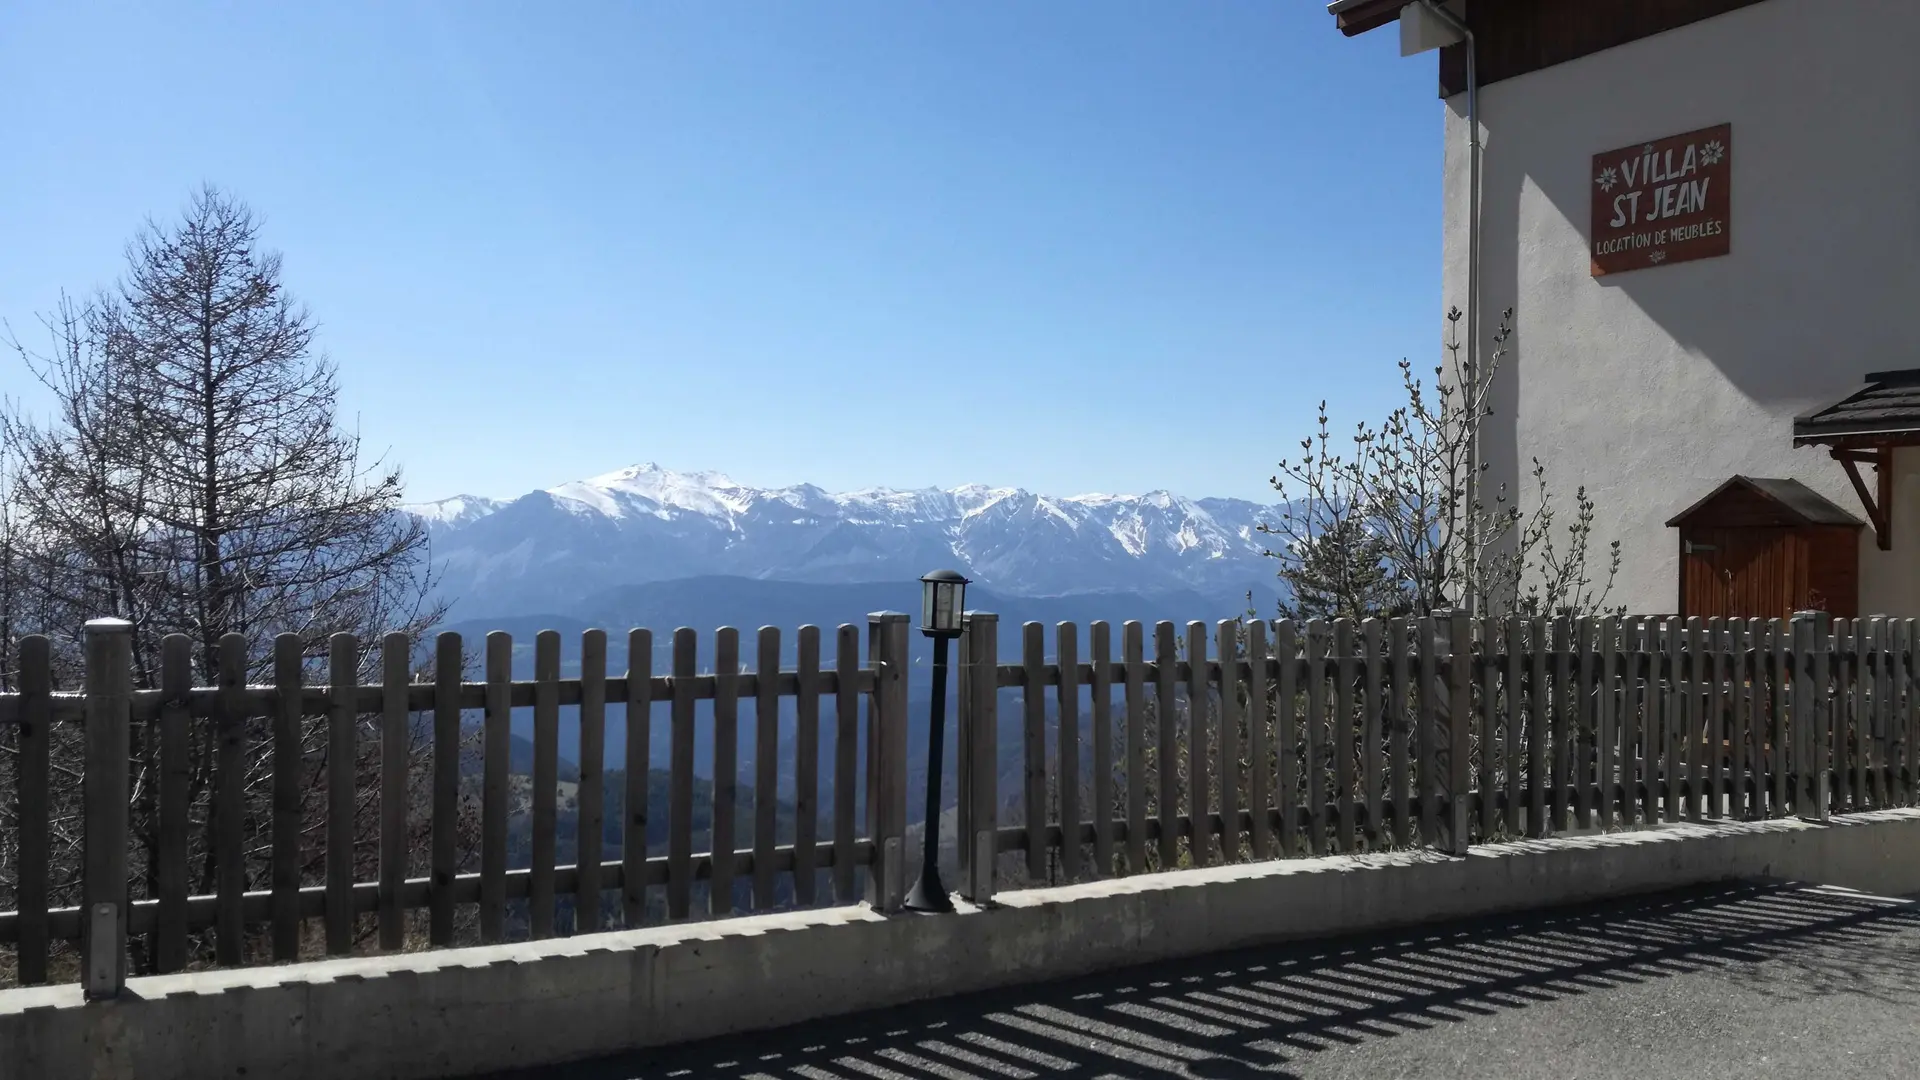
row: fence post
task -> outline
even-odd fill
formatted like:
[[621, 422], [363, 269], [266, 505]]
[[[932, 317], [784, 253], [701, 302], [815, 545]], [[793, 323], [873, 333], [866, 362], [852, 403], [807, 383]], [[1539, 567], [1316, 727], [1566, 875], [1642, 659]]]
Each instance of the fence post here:
[[904, 900], [908, 855], [905, 849], [907, 749], [908, 651], [908, 615], [887, 611], [869, 614], [868, 661], [875, 674], [875, 687], [870, 700], [868, 735], [868, 832], [875, 846], [875, 862], [870, 872], [867, 891], [869, 904], [884, 913], [898, 912]]
[[123, 989], [127, 978], [129, 783], [130, 717], [132, 662], [131, 623], [120, 619], [96, 619], [85, 623], [85, 695], [83, 799], [85, 821], [82, 938], [83, 997], [88, 1000], [112, 999]]
[[960, 829], [955, 833], [961, 864], [961, 896], [981, 906], [992, 900], [997, 859], [998, 822], [997, 817], [997, 690], [998, 666], [996, 613], [967, 612], [964, 625], [960, 685], [964, 690], [958, 735]]
[[1829, 783], [1824, 752], [1828, 729], [1826, 718], [1831, 622], [1829, 613], [1817, 610], [1794, 611], [1791, 619], [1795, 676], [1793, 683], [1792, 713], [1795, 786], [1794, 808], [1801, 819], [1825, 822], [1829, 817]]

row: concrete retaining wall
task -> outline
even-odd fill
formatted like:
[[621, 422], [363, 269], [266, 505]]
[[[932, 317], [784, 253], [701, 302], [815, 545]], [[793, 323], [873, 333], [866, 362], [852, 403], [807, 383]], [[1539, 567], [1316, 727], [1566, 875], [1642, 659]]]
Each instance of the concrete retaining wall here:
[[436, 1078], [569, 1060], [633, 1048], [788, 1024], [844, 1012], [1277, 941], [1577, 902], [1727, 879], [1770, 876], [1899, 895], [1920, 892], [1920, 810], [1853, 815], [1823, 826], [1794, 821], [1664, 827], [1638, 832], [1488, 846], [1461, 860], [1420, 852], [1315, 859], [1180, 872], [1007, 894], [996, 907], [941, 916], [882, 917], [864, 909], [782, 914], [531, 943], [132, 980], [125, 1000], [87, 1005], [73, 985], [0, 992], [0, 1074], [13, 1080], [88, 1078]]

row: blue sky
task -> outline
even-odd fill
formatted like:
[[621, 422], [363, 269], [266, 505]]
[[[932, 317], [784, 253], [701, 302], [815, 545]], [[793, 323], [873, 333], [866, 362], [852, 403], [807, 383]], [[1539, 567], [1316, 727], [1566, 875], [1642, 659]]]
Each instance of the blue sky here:
[[[647, 460], [768, 485], [810, 481], [827, 487], [1015, 484], [1053, 493], [1153, 490], [1267, 499], [1273, 462], [1304, 435], [1322, 396], [1347, 420], [1376, 417], [1393, 401], [1395, 360], [1439, 353], [1440, 119], [1432, 55], [1402, 60], [1390, 32], [1345, 40], [1313, 0], [946, 2], [860, 0], [524, 3], [345, 0], [305, 4], [12, 0], [0, 16], [0, 101], [6, 101], [7, 166], [0, 170], [0, 315], [33, 344], [36, 313], [115, 278], [125, 242], [145, 216], [168, 218], [206, 180], [252, 203], [341, 373], [347, 422], [405, 466], [411, 496], [511, 495]], [[0, 365], [0, 393], [40, 402], [12, 360]]]

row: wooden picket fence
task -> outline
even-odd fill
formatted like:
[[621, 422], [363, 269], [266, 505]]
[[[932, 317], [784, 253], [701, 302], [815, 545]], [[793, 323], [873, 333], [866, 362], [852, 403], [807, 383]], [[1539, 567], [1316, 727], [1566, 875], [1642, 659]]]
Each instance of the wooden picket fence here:
[[[1471, 844], [1687, 820], [1805, 816], [1909, 805], [1919, 798], [1920, 700], [1914, 666], [1915, 619], [1831, 620], [1812, 614], [1791, 621], [1646, 618], [1383, 619], [1282, 622], [1157, 623], [1151, 629], [1131, 621], [1120, 627], [1117, 659], [1112, 626], [1091, 624], [1083, 657], [1078, 628], [1021, 627], [1021, 662], [1000, 664], [997, 619], [973, 614], [963, 646], [960, 808], [962, 893], [983, 901], [1008, 877], [997, 855], [1022, 854], [1028, 880], [1058, 880], [1241, 860], [1429, 846], [1460, 854]], [[1019, 693], [1021, 791], [1007, 799], [998, 792], [1002, 690]]]
[[[486, 635], [483, 681], [463, 682], [461, 637], [439, 635], [434, 682], [413, 682], [412, 643], [396, 634], [380, 642], [380, 679], [361, 685], [361, 643], [337, 636], [325, 667], [313, 665], [290, 635], [276, 643], [272, 683], [248, 686], [244, 640], [223, 641], [214, 686], [193, 686], [190, 641], [166, 639], [155, 688], [135, 689], [126, 624], [88, 625], [84, 690], [56, 692], [45, 638], [19, 642], [19, 690], [0, 696], [0, 737], [11, 726], [17, 861], [0, 931], [23, 984], [48, 980], [50, 954], [75, 941], [88, 994], [111, 996], [127, 978], [130, 940], [143, 972], [353, 951], [360, 919], [371, 918], [380, 950], [410, 947], [409, 913], [425, 912], [425, 944], [460, 945], [469, 918], [481, 943], [504, 939], [510, 912], [535, 936], [603, 929], [602, 898], [617, 895], [620, 926], [640, 925], [655, 895], [670, 919], [691, 918], [700, 881], [712, 916], [739, 907], [813, 904], [823, 874], [833, 900], [897, 909], [919, 852], [906, 850], [908, 618], [882, 612], [866, 628], [839, 626], [829, 666], [818, 627], [800, 627], [788, 669], [778, 629], [760, 629], [748, 671], [737, 629], [720, 628], [705, 656], [692, 629], [672, 633], [670, 672], [654, 673], [652, 633], [632, 630], [625, 674], [608, 673], [606, 633], [582, 635], [579, 678], [561, 678], [561, 636], [536, 636], [533, 680], [513, 680], [509, 636]], [[1384, 619], [1088, 626], [1022, 626], [1017, 662], [1002, 662], [997, 617], [971, 612], [958, 654], [958, 892], [983, 903], [1002, 887], [1231, 861], [1426, 846], [1462, 855], [1471, 843], [1707, 818], [1812, 817], [1914, 802], [1920, 697], [1914, 684], [1915, 620]], [[509, 718], [516, 707], [533, 711], [531, 854], [524, 869], [509, 866]], [[556, 866], [557, 740], [564, 706], [579, 708], [578, 860]], [[79, 747], [84, 864], [73, 881], [53, 881], [56, 794], [75, 772], [52, 747]], [[626, 727], [624, 838], [616, 858], [601, 850], [605, 732], [614, 709]], [[666, 852], [649, 853], [646, 791], [655, 710], [670, 726]], [[742, 701], [753, 711], [752, 842], [740, 846], [734, 811]], [[204, 837], [190, 829], [187, 760], [197, 738], [215, 755]], [[697, 702], [712, 702], [711, 805], [695, 807]], [[304, 734], [319, 720], [326, 760], [353, 761], [368, 736], [378, 741], [377, 777], [319, 767]], [[355, 806], [377, 805], [377, 874], [357, 873]], [[479, 715], [478, 788], [462, 787], [463, 713]], [[774, 817], [781, 776], [792, 776], [793, 839], [777, 844]], [[476, 805], [480, 824], [476, 870], [461, 863], [457, 839]], [[424, 783], [408, 769], [416, 715], [431, 743]], [[429, 830], [427, 876], [411, 876], [409, 829]], [[264, 822], [249, 835], [247, 782], [265, 775]], [[129, 806], [154, 807], [148, 845], [129, 837]], [[1002, 751], [1001, 711], [1018, 700], [1018, 746]], [[136, 744], [158, 763], [137, 791], [130, 773]], [[303, 834], [324, 859], [318, 883], [303, 874]], [[1003, 756], [1019, 761], [1017, 791], [1000, 792]], [[707, 851], [694, 851], [697, 809], [711, 818]], [[820, 761], [822, 724], [833, 734], [832, 762]], [[322, 814], [302, 799], [323, 778]], [[193, 952], [211, 930], [212, 956]]]
[[[651, 631], [631, 631], [626, 674], [608, 675], [604, 631], [583, 634], [580, 677], [560, 679], [561, 635], [548, 630], [536, 636], [533, 680], [513, 680], [511, 637], [493, 632], [485, 640], [485, 682], [463, 682], [461, 636], [438, 635], [434, 683], [412, 682], [412, 641], [396, 633], [381, 642], [382, 680], [360, 685], [360, 644], [348, 634], [333, 637], [324, 685], [312, 685], [297, 636], [276, 641], [273, 684], [246, 685], [246, 640], [234, 634], [221, 642], [216, 686], [191, 685], [191, 640], [177, 635], [164, 639], [158, 689], [132, 690], [129, 627], [114, 619], [88, 625], [85, 690], [53, 692], [48, 639], [33, 636], [19, 642], [20, 692], [0, 696], [0, 724], [17, 726], [15, 780], [20, 842], [12, 911], [0, 913], [0, 944], [12, 944], [19, 983], [45, 982], [53, 943], [78, 941], [89, 995], [111, 996], [125, 982], [129, 938], [144, 934], [148, 969], [164, 973], [188, 966], [190, 939], [211, 928], [219, 966], [249, 961], [248, 932], [269, 928], [271, 960], [299, 959], [306, 922], [323, 922], [327, 955], [352, 951], [359, 917], [375, 916], [380, 949], [407, 948], [407, 912], [426, 909], [432, 946], [455, 945], [456, 912], [478, 908], [478, 942], [502, 941], [510, 905], [523, 905], [532, 937], [554, 934], [556, 896], [573, 896], [573, 930], [600, 930], [602, 891], [620, 894], [625, 926], [642, 922], [651, 888], [663, 889], [669, 917], [688, 918], [696, 880], [705, 883], [712, 915], [734, 910], [735, 878], [751, 879], [753, 909], [773, 906], [776, 876], [789, 874], [794, 902], [813, 904], [819, 873], [827, 872], [835, 901], [896, 905], [903, 873], [879, 874], [880, 852], [898, 853], [904, 822], [905, 615], [874, 617], [862, 658], [859, 627], [839, 626], [833, 665], [822, 666], [820, 628], [799, 628], [794, 668], [782, 670], [779, 630], [759, 631], [757, 671], [743, 671], [738, 630], [721, 628], [703, 664], [694, 630], [672, 634], [670, 674], [653, 674]], [[50, 745], [61, 726], [78, 727], [84, 738], [85, 861], [75, 905], [50, 904]], [[354, 768], [318, 769], [303, 746], [303, 722], [325, 719], [325, 760], [351, 762], [370, 717], [379, 717], [379, 872], [376, 880], [355, 880], [355, 806], [362, 797]], [[157, 744], [152, 896], [134, 899], [129, 871], [129, 762], [134, 731]], [[508, 868], [510, 712], [533, 709], [532, 790], [550, 795], [531, 799], [531, 866]], [[216, 752], [209, 813], [211, 893], [190, 896], [188, 755], [198, 727], [210, 729]], [[579, 858], [572, 866], [555, 866], [558, 719], [563, 705], [580, 709]], [[409, 878], [409, 744], [413, 714], [431, 716], [430, 875]], [[626, 736], [623, 849], [618, 859], [601, 860], [604, 739], [609, 705], [623, 707]], [[462, 713], [482, 713], [479, 869], [461, 873], [455, 844], [462, 811]], [[268, 759], [271, 787], [270, 887], [249, 890], [245, 800], [255, 742]], [[671, 723], [667, 852], [648, 855], [646, 814], [652, 715], [658, 705]], [[735, 796], [740, 704], [754, 709], [757, 777], [753, 846], [735, 851]], [[693, 851], [696, 702], [711, 702], [714, 724], [710, 850]], [[791, 699], [797, 716], [794, 840], [774, 844], [781, 699]], [[821, 723], [834, 725], [829, 837], [818, 837]], [[324, 885], [301, 880], [302, 833], [324, 828]], [[303, 813], [301, 785], [325, 778], [325, 814]], [[864, 777], [853, 755], [865, 743]], [[92, 945], [109, 933], [115, 946]]]

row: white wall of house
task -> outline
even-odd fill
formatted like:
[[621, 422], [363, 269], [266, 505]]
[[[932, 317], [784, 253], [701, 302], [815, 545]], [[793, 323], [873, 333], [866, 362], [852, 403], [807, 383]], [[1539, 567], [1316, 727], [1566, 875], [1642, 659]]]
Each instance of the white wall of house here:
[[[1516, 327], [1484, 442], [1493, 476], [1515, 488], [1538, 456], [1561, 502], [1584, 484], [1599, 504], [1601, 543], [1619, 538], [1626, 562], [1613, 600], [1641, 613], [1677, 610], [1677, 540], [1663, 522], [1732, 474], [1798, 478], [1865, 520], [1845, 473], [1821, 448], [1792, 448], [1791, 417], [1852, 390], [1867, 371], [1920, 367], [1920, 4], [1910, 0], [1768, 0], [1730, 13], [1488, 87], [1481, 92], [1483, 321], [1489, 333], [1502, 308], [1516, 308]], [[1731, 255], [1594, 278], [1590, 272], [1588, 234], [1593, 154], [1722, 123], [1733, 124]], [[1869, 529], [1862, 530], [1862, 612], [1920, 616], [1920, 451], [1903, 451], [1896, 460], [1895, 550], [1880, 552]], [[1446, 101], [1446, 303], [1465, 302], [1467, 148], [1464, 94]]]

